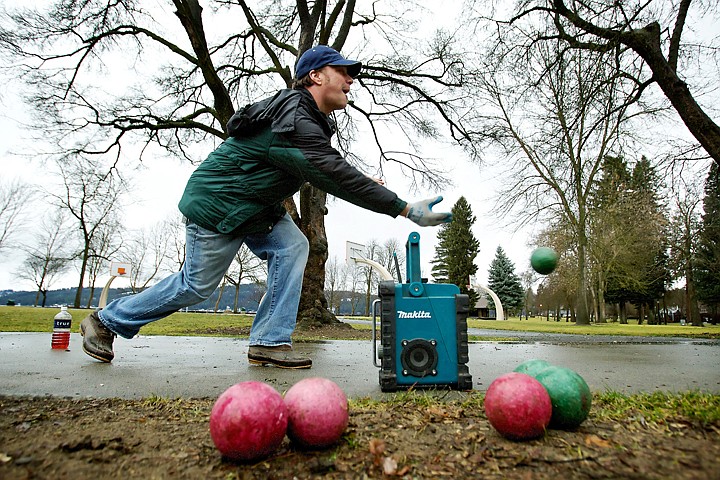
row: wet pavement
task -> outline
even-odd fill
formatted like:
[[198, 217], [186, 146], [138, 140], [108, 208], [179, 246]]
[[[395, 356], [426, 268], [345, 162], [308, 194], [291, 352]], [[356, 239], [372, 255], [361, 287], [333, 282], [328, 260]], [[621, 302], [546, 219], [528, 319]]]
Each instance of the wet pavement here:
[[[256, 380], [268, 382], [283, 392], [302, 378], [318, 376], [332, 379], [352, 398], [367, 397], [382, 398], [385, 394], [380, 391], [377, 368], [373, 365], [371, 341], [335, 341], [295, 344], [296, 351], [311, 356], [314, 363], [311, 370], [290, 370], [249, 365], [247, 361], [248, 340], [212, 337], [139, 336], [131, 340], [119, 338], [115, 341], [115, 359], [110, 365], [95, 361], [82, 351], [80, 334], [72, 333], [69, 351], [51, 350], [49, 333], [0, 333], [0, 394], [38, 396], [143, 398], [154, 395], [166, 398], [191, 397], [215, 397], [239, 381]], [[576, 370], [594, 391], [612, 390], [625, 393], [696, 390], [720, 394], [720, 342], [680, 338], [606, 337], [583, 335], [526, 334], [521, 332], [470, 329], [468, 334], [518, 338], [507, 342], [472, 342], [469, 347], [469, 368], [475, 390], [485, 390], [496, 377], [510, 371], [523, 361], [536, 358]]]

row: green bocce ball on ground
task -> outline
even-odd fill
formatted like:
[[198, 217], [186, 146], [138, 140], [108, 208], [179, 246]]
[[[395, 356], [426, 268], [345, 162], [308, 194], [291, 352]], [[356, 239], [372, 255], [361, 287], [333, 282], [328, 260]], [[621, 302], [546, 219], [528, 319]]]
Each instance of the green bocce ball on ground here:
[[568, 368], [555, 366], [549, 366], [538, 373], [534, 376], [546, 389], [551, 399], [553, 410], [549, 428], [566, 429], [576, 429], [587, 417], [591, 407], [592, 395], [588, 386], [584, 379], [574, 371]]
[[540, 359], [531, 359], [523, 362], [514, 369], [514, 372], [520, 373], [524, 373], [529, 375], [535, 377], [538, 373], [546, 368], [552, 366], [549, 362]]

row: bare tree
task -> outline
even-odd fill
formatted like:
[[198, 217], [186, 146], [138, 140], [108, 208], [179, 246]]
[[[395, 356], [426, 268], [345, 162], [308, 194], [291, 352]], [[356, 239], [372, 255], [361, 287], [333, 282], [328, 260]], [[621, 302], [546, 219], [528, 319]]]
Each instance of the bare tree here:
[[214, 305], [213, 313], [217, 313], [218, 312], [220, 303], [222, 299], [224, 292], [225, 289], [228, 283], [227, 276], [224, 276], [220, 284], [219, 289], [218, 296]]
[[[604, 1], [589, 2], [574, 0], [531, 0], [518, 3], [516, 9], [506, 22], [523, 31], [523, 38], [516, 37], [514, 48], [531, 47], [540, 42], [561, 43], [571, 49], [597, 53], [608, 52], [618, 60], [609, 64], [637, 86], [631, 101], [637, 101], [645, 97], [653, 85], [657, 85], [699, 144], [714, 161], [720, 163], [720, 126], [713, 121], [698, 101], [706, 94], [715, 91], [718, 79], [718, 36], [701, 24], [704, 19], [712, 30], [712, 20], [719, 9], [717, 2], [700, 0], [682, 0], [670, 2], [663, 0]], [[692, 155], [697, 146], [684, 153], [685, 157]]]
[[51, 191], [47, 195], [56, 199], [61, 208], [65, 209], [76, 222], [81, 239], [81, 247], [77, 257], [80, 261], [78, 286], [74, 303], [75, 309], [80, 307], [82, 291], [90, 259], [94, 254], [92, 245], [97, 244], [105, 225], [114, 219], [116, 210], [121, 208], [120, 197], [124, 190], [124, 186], [115, 176], [111, 176], [93, 160], [71, 155], [58, 164], [60, 171], [59, 175], [62, 183], [61, 189], [62, 193], [57, 194]]
[[[525, 291], [523, 299], [523, 310], [525, 313], [525, 319], [529, 320], [530, 310], [534, 302], [534, 294], [532, 288], [537, 279], [537, 274], [532, 269], [528, 269], [521, 272], [519, 276]], [[520, 320], [522, 320], [522, 311], [520, 315]]]
[[342, 277], [343, 265], [338, 262], [337, 256], [333, 256], [326, 263], [325, 291], [329, 308], [331, 312], [338, 314], [341, 301], [339, 293], [343, 286], [342, 281]]
[[153, 225], [131, 232], [129, 236], [124, 242], [120, 252], [119, 259], [132, 265], [130, 280], [131, 288], [134, 294], [143, 290], [156, 280], [158, 276], [162, 271], [169, 255], [172, 251], [172, 246], [175, 233], [171, 224], [163, 220]]
[[595, 209], [590, 219], [590, 235], [589, 250], [590, 268], [593, 280], [593, 294], [595, 301], [595, 314], [597, 323], [605, 323], [606, 313], [606, 293], [610, 274], [614, 271], [616, 280], [622, 270], [626, 271], [623, 267], [629, 265], [628, 261], [636, 251], [633, 241], [637, 240], [638, 224], [629, 218], [635, 211], [627, 209], [632, 206], [625, 202], [618, 202], [617, 204], [604, 206], [600, 209]]
[[354, 273], [355, 266], [345, 262], [340, 265], [338, 278], [336, 282], [336, 288], [344, 294], [337, 299], [337, 305], [338, 313], [342, 308], [343, 300], [348, 300], [347, 294], [353, 295], [351, 287], [351, 278]]
[[181, 221], [181, 217], [177, 215], [173, 215], [163, 220], [163, 229], [167, 231], [169, 235], [169, 243], [166, 258], [164, 265], [168, 273], [173, 273], [181, 270], [185, 260], [186, 247], [184, 221]]
[[31, 201], [36, 193], [36, 189], [22, 181], [16, 179], [8, 182], [4, 181], [0, 181], [0, 256], [5, 250], [13, 249], [16, 245], [12, 240], [21, 233], [27, 218], [27, 211]]
[[235, 290], [233, 306], [233, 312], [237, 314], [239, 309], [238, 304], [240, 288], [243, 281], [249, 281], [256, 284], [262, 283], [267, 277], [267, 264], [252, 253], [247, 246], [242, 245], [237, 253], [233, 262], [227, 272], [224, 279], [227, 284], [234, 286]]
[[[378, 274], [374, 268], [364, 265], [358, 268], [363, 272], [364, 286], [364, 296], [365, 300], [364, 305], [364, 314], [369, 316], [372, 296], [377, 290], [377, 286], [379, 279]], [[372, 239], [365, 245], [365, 258], [376, 262], [382, 264], [383, 259], [381, 258], [382, 247], [376, 239]]]
[[[405, 256], [403, 252], [398, 252], [399, 248], [399, 240], [392, 238], [387, 240], [381, 245], [377, 239], [372, 239], [365, 245], [365, 258], [374, 261], [384, 267], [390, 272], [396, 272], [393, 254], [397, 253], [398, 265], [402, 268], [405, 264]], [[371, 300], [378, 290], [378, 286], [380, 279], [378, 272], [372, 267], [363, 265], [355, 267], [355, 270], [360, 273], [363, 279], [364, 289], [364, 315], [371, 315]]]
[[671, 219], [671, 237], [670, 242], [672, 263], [677, 276], [685, 279], [684, 300], [686, 317], [688, 322], [695, 326], [702, 326], [702, 320], [700, 316], [696, 293], [694, 267], [698, 239], [701, 226], [700, 212], [698, 208], [702, 202], [698, 186], [691, 183], [683, 185], [685, 188], [676, 190], [674, 199], [675, 209]]
[[123, 241], [121, 233], [122, 229], [118, 220], [111, 215], [106, 220], [102, 222], [93, 238], [91, 246], [91, 252], [88, 257], [87, 268], [87, 273], [89, 294], [86, 306], [89, 309], [92, 305], [92, 301], [94, 296], [98, 278], [103, 272], [103, 270], [108, 268], [108, 264], [119, 251]]
[[518, 218], [518, 223], [539, 219], [558, 222], [571, 229], [573, 235], [577, 274], [576, 322], [580, 324], [589, 324], [587, 251], [588, 243], [589, 200], [604, 156], [622, 151], [625, 139], [624, 128], [629, 117], [627, 96], [632, 94], [632, 86], [609, 65], [607, 55], [583, 50], [565, 51], [559, 43], [546, 42], [530, 50], [515, 49], [500, 42], [488, 58], [493, 62], [486, 67], [496, 74], [482, 79], [481, 86], [489, 105], [484, 120], [492, 140], [506, 158], [506, 181], [499, 194], [499, 217]]
[[355, 315], [358, 313], [358, 309], [360, 305], [360, 298], [364, 298], [363, 289], [365, 282], [365, 269], [356, 265], [349, 267], [349, 284], [348, 286], [350, 294], [350, 305], [351, 315]]
[[[398, 269], [401, 275], [405, 266], [405, 249], [398, 239], [394, 238], [386, 239], [379, 254], [380, 263], [394, 276], [397, 282], [401, 282], [401, 279], [397, 278], [397, 271]], [[395, 262], [397, 259], [397, 266]]]
[[[551, 247], [559, 254], [560, 260], [554, 271], [542, 279], [543, 293], [547, 298], [541, 302], [545, 308], [552, 303], [554, 308], [557, 312], [562, 308], [567, 308], [570, 312], [570, 316], [576, 321], [577, 316], [576, 305], [580, 287], [577, 236], [572, 226], [563, 216], [549, 219], [549, 226], [538, 233], [534, 240], [534, 245]], [[538, 286], [538, 296], [541, 290]]]
[[[259, 2], [208, 0], [204, 10], [198, 0], [173, 0], [174, 15], [167, 15], [139, 2], [117, 2], [56, 0], [44, 13], [26, 9], [9, 13], [13, 29], [0, 30], [0, 47], [14, 60], [13, 75], [22, 75], [31, 87], [30, 102], [36, 107], [38, 131], [62, 152], [109, 156], [120, 168], [125, 147], [137, 141], [144, 145], [143, 154], [152, 144], [194, 162], [199, 158], [194, 145], [216, 143], [226, 138], [226, 123], [237, 107], [291, 84], [294, 63], [302, 53], [318, 42], [362, 59], [366, 67], [358, 80], [357, 95], [346, 112], [337, 117], [340, 133], [337, 144], [352, 162], [360, 159], [349, 152], [357, 125], [369, 128], [377, 157], [357, 165], [381, 171], [388, 162], [396, 163], [414, 184], [432, 188], [447, 184], [441, 169], [421, 152], [420, 139], [449, 139], [475, 158], [480, 156], [472, 137], [477, 133], [466, 125], [467, 113], [475, 107], [467, 102], [464, 90], [472, 64], [466, 64], [456, 47], [465, 37], [445, 33], [421, 34], [418, 27], [427, 13], [414, 2], [405, 0], [383, 3], [337, 0], [307, 1], [271, 0]], [[288, 199], [287, 208], [311, 243], [299, 316], [300, 324], [335, 321], [324, 305], [324, 268], [327, 257], [327, 241], [324, 227], [325, 193], [305, 185], [301, 191], [299, 209]], [[137, 83], [122, 84], [114, 70], [135, 70]], [[112, 79], [113, 89], [93, 88], [105, 76]], [[405, 138], [383, 134], [394, 125]], [[178, 19], [183, 29], [175, 29]]]
[[597, 302], [597, 322], [605, 322], [605, 300], [622, 303], [630, 301], [636, 304], [654, 304], [655, 300], [661, 297], [664, 289], [663, 275], [664, 269], [659, 261], [664, 255], [667, 223], [666, 214], [659, 201], [658, 191], [663, 189], [662, 181], [654, 175], [643, 175], [644, 171], [655, 172], [649, 168], [650, 160], [643, 158], [630, 169], [625, 159], [609, 156], [604, 159], [602, 177], [596, 186], [591, 203], [591, 213], [589, 217], [589, 245], [590, 269], [594, 283], [593, 295]]
[[46, 303], [46, 295], [55, 280], [69, 268], [71, 259], [72, 234], [62, 210], [57, 209], [42, 218], [34, 232], [34, 238], [33, 243], [24, 247], [26, 257], [16, 274], [20, 278], [33, 282], [37, 288], [37, 294], [35, 300], [35, 307], [40, 303], [44, 307]]

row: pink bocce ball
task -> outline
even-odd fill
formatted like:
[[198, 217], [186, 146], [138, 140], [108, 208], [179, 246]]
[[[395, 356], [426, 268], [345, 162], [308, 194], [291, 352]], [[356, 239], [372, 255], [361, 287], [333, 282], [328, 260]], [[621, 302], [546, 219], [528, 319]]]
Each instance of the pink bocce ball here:
[[287, 434], [290, 439], [299, 446], [306, 448], [324, 448], [336, 443], [341, 437], [347, 427], [349, 419], [348, 402], [346, 395], [340, 387], [329, 379], [315, 377], [301, 380], [291, 387], [285, 394], [285, 401], [289, 416]]
[[214, 443], [223, 456], [233, 460], [247, 461], [267, 457], [279, 447], [285, 437], [288, 421], [288, 412], [282, 396], [270, 385], [256, 381], [245, 381], [232, 386], [220, 395], [213, 406], [210, 417], [210, 433]]
[[485, 412], [491, 424], [501, 435], [513, 440], [527, 440], [542, 436], [549, 424], [552, 416], [552, 404], [549, 394], [539, 381], [527, 374], [515, 372], [511, 372], [500, 376], [492, 382], [486, 393], [484, 403]]

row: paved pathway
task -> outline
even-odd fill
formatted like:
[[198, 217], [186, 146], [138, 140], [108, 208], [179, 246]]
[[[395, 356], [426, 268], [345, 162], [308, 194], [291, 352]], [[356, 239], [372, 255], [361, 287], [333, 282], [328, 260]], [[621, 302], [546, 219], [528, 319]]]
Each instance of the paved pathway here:
[[[310, 376], [320, 376], [332, 379], [351, 397], [382, 397], [378, 380], [378, 370], [372, 363], [370, 341], [335, 341], [297, 344], [295, 349], [313, 357], [314, 365], [311, 370], [287, 370], [249, 365], [247, 361], [247, 340], [211, 337], [183, 337], [141, 336], [131, 340], [118, 338], [115, 343], [116, 358], [111, 365], [97, 362], [83, 353], [79, 334], [72, 334], [69, 351], [50, 350], [50, 333], [0, 333], [0, 394], [41, 396], [48, 395], [78, 398], [93, 397], [141, 398], [153, 395], [169, 398], [186, 397], [215, 397], [234, 383], [246, 380], [258, 380], [270, 383], [282, 392], [300, 379]], [[572, 368], [584, 377], [592, 390], [599, 391], [609, 389], [626, 393], [696, 389], [720, 394], [720, 347], [718, 341], [661, 340], [668, 343], [622, 343], [610, 340], [603, 343], [571, 341], [566, 337], [545, 336], [522, 342], [477, 342], [469, 345], [470, 369], [475, 390], [485, 390], [496, 377], [511, 370], [523, 361], [536, 358]], [[503, 336], [503, 332], [493, 331], [493, 335]]]

